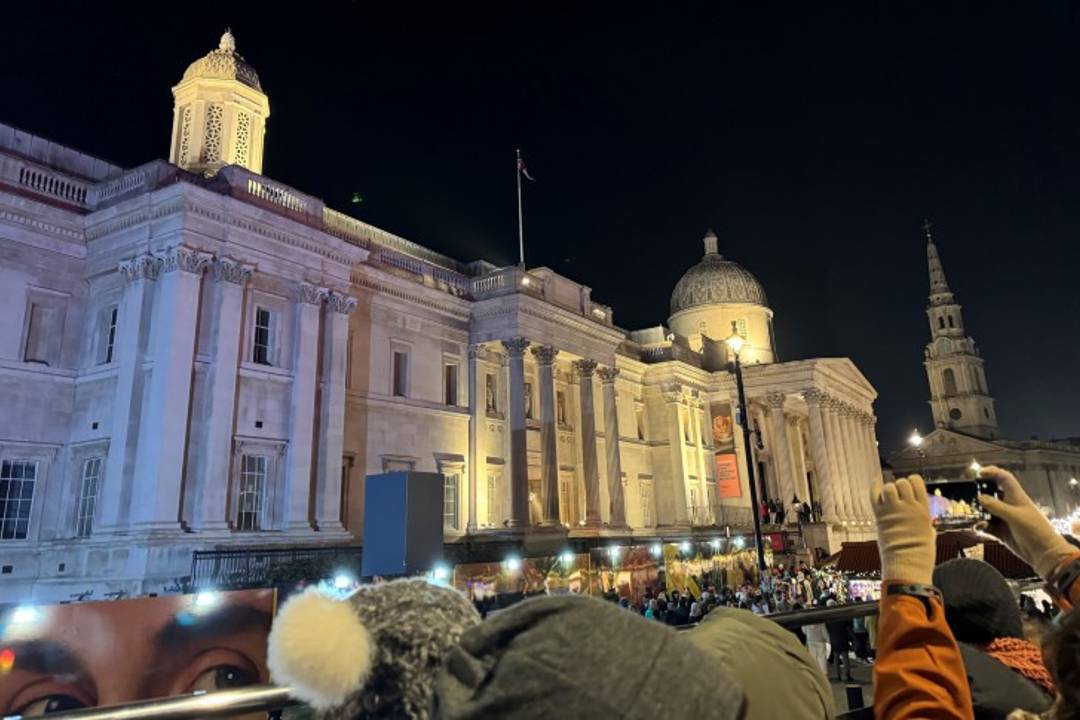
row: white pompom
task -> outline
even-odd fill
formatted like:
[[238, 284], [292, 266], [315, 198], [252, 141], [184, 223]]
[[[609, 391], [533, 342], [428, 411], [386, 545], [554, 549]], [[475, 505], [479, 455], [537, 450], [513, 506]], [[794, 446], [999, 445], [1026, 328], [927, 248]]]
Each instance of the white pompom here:
[[268, 641], [268, 667], [275, 684], [291, 687], [294, 696], [318, 709], [325, 709], [340, 704], [366, 682], [374, 661], [375, 647], [373, 637], [354, 612], [349, 602], [332, 599], [316, 589], [312, 588], [286, 602], [275, 618]]

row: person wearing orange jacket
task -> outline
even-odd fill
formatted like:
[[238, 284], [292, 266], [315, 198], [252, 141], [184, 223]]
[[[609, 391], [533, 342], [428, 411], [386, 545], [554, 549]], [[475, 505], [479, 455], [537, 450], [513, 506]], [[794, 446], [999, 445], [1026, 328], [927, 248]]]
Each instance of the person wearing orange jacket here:
[[[935, 534], [930, 523], [928, 502], [924, 483], [918, 475], [886, 485], [876, 482], [870, 494], [877, 521], [883, 580], [878, 636], [878, 659], [874, 667], [875, 717], [892, 720], [906, 718], [973, 718], [970, 692], [960, 651], [947, 624], [941, 594], [931, 585], [935, 556]], [[1011, 473], [996, 467], [985, 467], [980, 476], [996, 481], [1002, 499], [980, 495], [980, 501], [992, 518], [978, 529], [1002, 542], [1037, 571], [1066, 612], [1080, 603], [1080, 552], [1059, 535], [1034, 504]]]
[[889, 720], [913, 718], [951, 718], [972, 720], [974, 716], [969, 686], [958, 646], [947, 624], [941, 593], [931, 585], [936, 552], [935, 539], [924, 481], [917, 475], [887, 484], [875, 483], [871, 495], [876, 520], [882, 569], [882, 588], [878, 627], [878, 655], [873, 669], [875, 718]]

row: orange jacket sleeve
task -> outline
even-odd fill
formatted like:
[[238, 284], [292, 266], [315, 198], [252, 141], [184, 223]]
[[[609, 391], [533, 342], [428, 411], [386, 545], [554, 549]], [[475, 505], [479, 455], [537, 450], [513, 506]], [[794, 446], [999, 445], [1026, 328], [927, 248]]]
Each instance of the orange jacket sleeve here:
[[936, 599], [929, 600], [929, 609], [920, 598], [903, 595], [889, 595], [883, 586], [878, 627], [878, 649], [874, 670], [874, 716], [880, 720], [895, 720], [911, 718], [973, 719], [972, 701], [964, 665], [957, 644], [946, 622], [942, 603]]

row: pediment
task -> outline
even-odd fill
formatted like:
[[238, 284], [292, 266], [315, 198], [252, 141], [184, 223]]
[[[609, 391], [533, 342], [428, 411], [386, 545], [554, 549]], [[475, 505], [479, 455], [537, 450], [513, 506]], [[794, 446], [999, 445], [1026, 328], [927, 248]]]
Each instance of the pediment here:
[[[950, 430], [939, 428], [926, 435], [920, 448], [926, 458], [944, 458], [958, 456], [969, 456], [974, 457], [985, 456], [993, 452], [999, 452], [1004, 449], [994, 442], [977, 438]], [[893, 454], [893, 458], [907, 460], [914, 460], [920, 458], [919, 449], [909, 446]]]

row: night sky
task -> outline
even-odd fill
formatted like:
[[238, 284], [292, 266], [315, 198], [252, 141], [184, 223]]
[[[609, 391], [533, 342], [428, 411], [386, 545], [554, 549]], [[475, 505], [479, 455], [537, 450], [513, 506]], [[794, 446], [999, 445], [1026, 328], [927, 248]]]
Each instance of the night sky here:
[[225, 26], [232, 26], [240, 52], [257, 70], [271, 103], [264, 172], [358, 217], [463, 260], [517, 261], [513, 148], [521, 146], [536, 183], [526, 187], [527, 264], [546, 265], [593, 288], [593, 297], [614, 307], [616, 324], [632, 330], [666, 321], [671, 289], [684, 270], [700, 258], [705, 229], [716, 228], [722, 253], [754, 272], [769, 293], [781, 359], [849, 355], [878, 390], [879, 436], [883, 450], [901, 445], [912, 427], [931, 428], [921, 353], [929, 332], [924, 312], [928, 289], [921, 219], [931, 217], [947, 275], [985, 360], [1004, 435], [1015, 438], [1080, 436], [1080, 404], [1077, 270], [1080, 266], [1080, 14], [1070, 3], [853, 3], [847, 10], [807, 11], [802, 3], [676, 11], [630, 4], [561, 11], [515, 3], [473, 15], [469, 4], [418, 5], [377, 3], [141, 3], [137, 5], [21, 3], [5, 8], [0, 24], [0, 120], [129, 166], [168, 155], [172, 107], [170, 91], [189, 63], [215, 47]]

